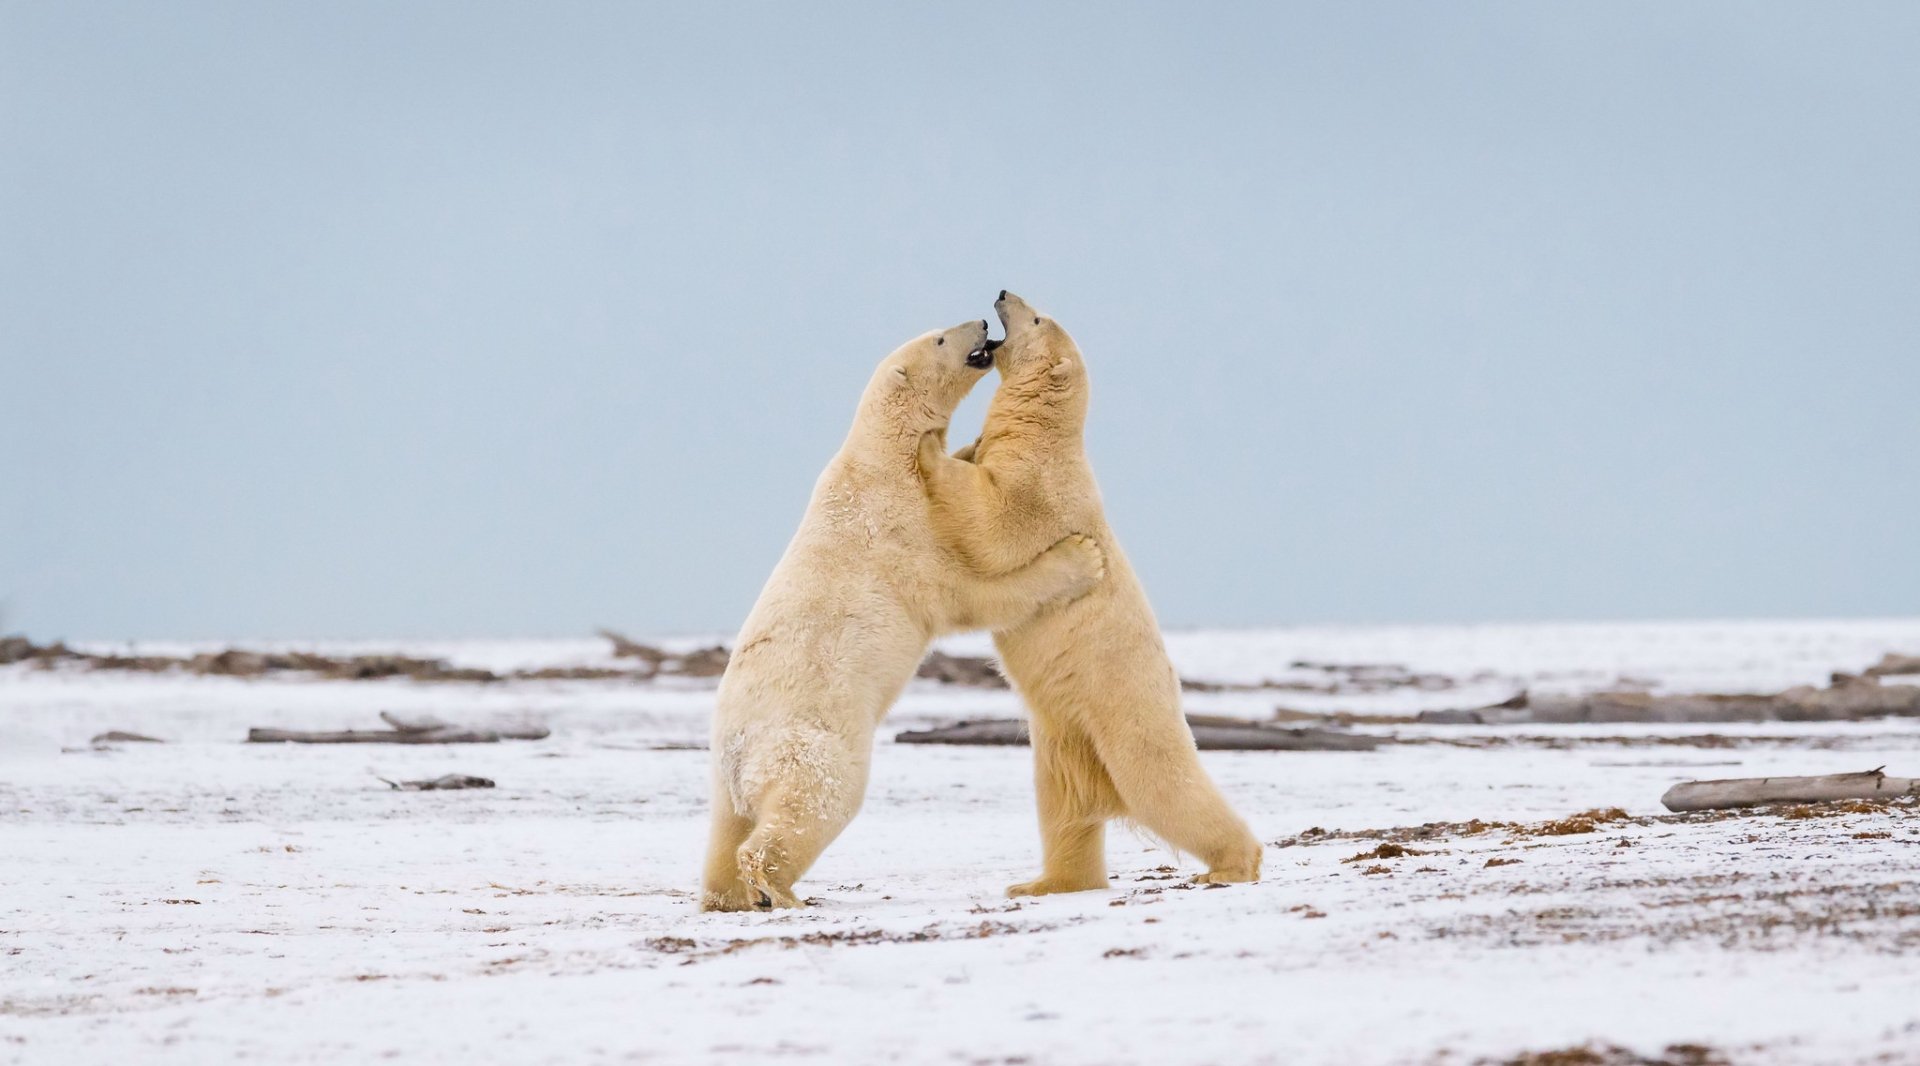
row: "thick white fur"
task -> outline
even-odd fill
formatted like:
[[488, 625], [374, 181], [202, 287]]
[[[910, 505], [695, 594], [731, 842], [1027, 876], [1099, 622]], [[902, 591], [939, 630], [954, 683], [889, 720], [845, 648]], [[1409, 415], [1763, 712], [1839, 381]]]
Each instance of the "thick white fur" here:
[[886, 357], [865, 390], [850, 435], [819, 479], [802, 523], [746, 621], [719, 689], [712, 739], [713, 824], [703, 883], [703, 910], [800, 906], [792, 887], [856, 813], [864, 795], [874, 730], [912, 675], [934, 635], [962, 629], [1006, 627], [1089, 589], [1103, 576], [1102, 552], [1090, 539], [1062, 533], [1011, 565], [977, 572], [936, 542], [915, 455], [922, 435], [942, 436], [954, 408], [985, 371], [966, 367], [966, 355], [985, 346], [986, 322], [979, 321], [917, 338]]
[[1082, 355], [1064, 329], [1009, 293], [996, 304], [1008, 336], [995, 355], [1004, 380], [991, 403], [980, 440], [954, 457], [945, 455], [943, 435], [927, 434], [920, 448], [937, 534], [972, 565], [987, 572], [1032, 555], [1070, 531], [1091, 535], [1105, 552], [1107, 579], [1082, 598], [998, 631], [994, 638], [1006, 671], [1030, 707], [1044, 868], [1038, 879], [1010, 887], [1009, 895], [1100, 889], [1109, 883], [1104, 854], [1105, 823], [1113, 817], [1129, 818], [1210, 867], [1198, 880], [1217, 883], [1257, 880], [1262, 846], [1212, 783], [1200, 763], [1179, 702], [1179, 686], [1145, 593], [1108, 527], [1082, 439], [1089, 386]]

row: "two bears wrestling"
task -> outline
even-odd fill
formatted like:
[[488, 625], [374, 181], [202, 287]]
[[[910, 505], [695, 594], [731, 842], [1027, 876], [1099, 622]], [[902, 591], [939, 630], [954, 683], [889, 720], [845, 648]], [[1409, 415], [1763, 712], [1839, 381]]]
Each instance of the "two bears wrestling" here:
[[[874, 732], [937, 635], [969, 629], [990, 629], [1005, 672], [1029, 707], [1043, 856], [1040, 877], [1007, 889], [1016, 896], [1105, 888], [1105, 823], [1125, 817], [1209, 866], [1202, 883], [1247, 882], [1260, 876], [1261, 845], [1204, 772], [1179, 703], [1179, 685], [1145, 595], [1105, 519], [1082, 439], [1089, 383], [1080, 351], [1060, 325], [1004, 290], [995, 304], [1006, 339], [990, 342], [984, 319], [920, 336], [886, 357], [865, 389], [850, 434], [817, 483], [804, 519], [740, 632], [718, 692], [713, 735], [713, 820], [702, 893], [702, 909], [728, 911], [799, 907], [793, 886], [856, 814], [866, 789]], [[988, 369], [997, 366], [1002, 377], [978, 441], [949, 457], [945, 434], [954, 409]]]

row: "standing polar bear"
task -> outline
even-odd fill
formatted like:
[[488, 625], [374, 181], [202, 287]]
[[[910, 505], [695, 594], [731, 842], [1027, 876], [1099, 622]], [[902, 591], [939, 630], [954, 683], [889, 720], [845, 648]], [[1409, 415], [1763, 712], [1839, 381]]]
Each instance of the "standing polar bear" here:
[[954, 409], [991, 365], [985, 320], [916, 338], [884, 359], [863, 394], [850, 434], [817, 482], [806, 515], [746, 621], [719, 687], [712, 739], [713, 787], [712, 831], [703, 882], [702, 910], [799, 907], [792, 887], [856, 813], [864, 796], [874, 732], [937, 635], [961, 629], [1005, 627], [1089, 590], [1103, 577], [1103, 554], [1094, 542], [1069, 532], [1055, 537], [1014, 563], [976, 572], [936, 541], [915, 455], [920, 439], [929, 434], [942, 438]]
[[1004, 667], [1030, 708], [1043, 858], [1042, 876], [1007, 890], [1015, 896], [1105, 888], [1109, 884], [1104, 852], [1105, 822], [1125, 817], [1209, 865], [1199, 882], [1218, 883], [1256, 881], [1261, 869], [1261, 845], [1207, 777], [1179, 703], [1179, 685], [1146, 596], [1107, 524], [1082, 439], [1088, 402], [1088, 381], [1082, 356], [1064, 329], [1004, 290], [995, 304], [1007, 336], [993, 353], [1003, 378], [976, 444], [949, 458], [943, 435], [924, 435], [919, 451], [936, 532], [970, 564], [987, 572], [1017, 564], [1071, 531], [1095, 537], [1105, 554], [1108, 577], [1086, 597], [994, 633]]

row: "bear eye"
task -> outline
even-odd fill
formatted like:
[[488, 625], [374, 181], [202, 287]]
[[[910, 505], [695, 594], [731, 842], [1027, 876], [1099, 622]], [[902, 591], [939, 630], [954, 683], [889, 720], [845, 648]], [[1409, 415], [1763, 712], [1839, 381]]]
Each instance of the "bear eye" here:
[[1040, 322], [1039, 316], [1033, 319], [1033, 324], [1039, 324]]
[[940, 337], [942, 338], [938, 338], [936, 342], [937, 346], [944, 346], [944, 337]]

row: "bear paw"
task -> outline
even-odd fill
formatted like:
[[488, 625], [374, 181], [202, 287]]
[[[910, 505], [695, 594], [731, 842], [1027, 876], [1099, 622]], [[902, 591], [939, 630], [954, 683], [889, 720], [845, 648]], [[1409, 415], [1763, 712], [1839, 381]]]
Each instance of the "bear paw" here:
[[761, 909], [763, 896], [742, 886], [724, 891], [707, 891], [702, 894], [700, 909], [704, 912], [741, 912]]
[[1036, 896], [1059, 893], [1104, 890], [1110, 887], [1107, 879], [1103, 877], [1096, 880], [1072, 881], [1042, 877], [1035, 880], [1009, 886], [1005, 892], [1008, 897]]
[[1259, 872], [1258, 865], [1250, 866], [1232, 866], [1214, 869], [1202, 874], [1194, 875], [1191, 883], [1200, 884], [1219, 885], [1241, 883], [1251, 883], [1259, 881]]
[[1104, 551], [1092, 537], [1082, 534], [1071, 534], [1057, 543], [1053, 550], [1073, 567], [1080, 580], [1081, 592], [1089, 590], [1106, 577], [1106, 559]]

